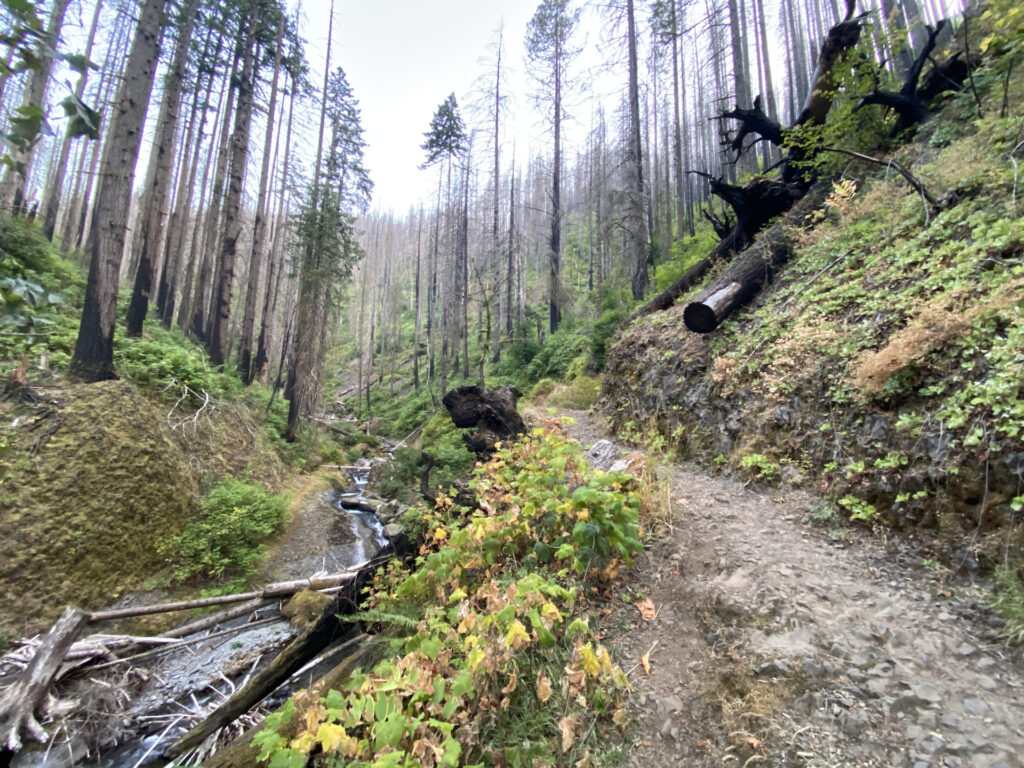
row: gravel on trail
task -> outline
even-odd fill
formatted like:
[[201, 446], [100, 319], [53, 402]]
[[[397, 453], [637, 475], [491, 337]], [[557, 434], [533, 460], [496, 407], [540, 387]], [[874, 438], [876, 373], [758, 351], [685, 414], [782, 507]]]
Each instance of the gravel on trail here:
[[[984, 590], [921, 559], [911, 542], [852, 526], [830, 532], [810, 521], [820, 499], [804, 491], [778, 489], [765, 494], [733, 480], [670, 464], [658, 473], [670, 485], [671, 521], [657, 534], [604, 611], [602, 630], [633, 685], [633, 723], [626, 747], [627, 766], [887, 766], [969, 768], [1024, 768], [1024, 667], [1020, 652], [1007, 649], [998, 638], [999, 621], [984, 602]], [[569, 434], [588, 447], [602, 436], [600, 424], [583, 412], [570, 412]], [[634, 604], [649, 598], [656, 618], [646, 621]], [[641, 659], [646, 655], [651, 670], [648, 678]]]

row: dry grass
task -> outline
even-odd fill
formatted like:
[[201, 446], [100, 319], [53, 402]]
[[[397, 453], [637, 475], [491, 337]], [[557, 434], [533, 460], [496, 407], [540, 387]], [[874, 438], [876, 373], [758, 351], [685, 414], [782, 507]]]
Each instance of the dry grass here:
[[968, 304], [968, 296], [958, 290], [940, 295], [924, 306], [916, 318], [905, 328], [893, 334], [883, 348], [875, 352], [865, 351], [851, 367], [851, 380], [861, 391], [870, 396], [878, 394], [893, 374], [921, 360], [933, 350], [952, 343], [969, 332], [978, 318], [987, 313], [1000, 311], [1019, 303], [1024, 296], [1024, 280], [1016, 279], [1002, 286], [983, 300]]

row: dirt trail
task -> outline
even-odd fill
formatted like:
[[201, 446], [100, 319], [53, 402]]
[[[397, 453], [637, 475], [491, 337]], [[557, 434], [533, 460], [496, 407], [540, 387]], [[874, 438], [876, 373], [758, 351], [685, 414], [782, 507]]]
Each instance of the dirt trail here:
[[[675, 465], [663, 471], [671, 477], [671, 526], [642, 556], [626, 580], [634, 601], [646, 595], [658, 610], [651, 622], [616, 594], [602, 626], [634, 685], [636, 740], [628, 750], [627, 765], [643, 767], [745, 765], [797, 766], [1024, 767], [1024, 668], [1019, 653], [1006, 652], [991, 629], [997, 622], [981, 600], [981, 591], [964, 582], [939, 587], [935, 571], [924, 566], [909, 543], [853, 530], [837, 542], [810, 521], [814, 496], [801, 492], [760, 493], [734, 481]], [[574, 411], [570, 434], [587, 447], [604, 434], [588, 415]], [[638, 660], [650, 650], [651, 672], [647, 679]]]

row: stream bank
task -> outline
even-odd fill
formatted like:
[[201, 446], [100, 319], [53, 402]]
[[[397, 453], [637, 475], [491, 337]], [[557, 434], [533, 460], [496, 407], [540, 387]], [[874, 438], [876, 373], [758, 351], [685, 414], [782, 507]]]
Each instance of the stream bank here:
[[[56, 688], [58, 699], [51, 709], [51, 740], [42, 750], [18, 752], [10, 765], [53, 768], [87, 763], [112, 767], [156, 764], [162, 750], [263, 672], [285, 645], [295, 639], [308, 623], [317, 620], [330, 602], [330, 597], [309, 591], [296, 594], [286, 605], [272, 604], [246, 610], [244, 614], [185, 638], [169, 652], [151, 651], [125, 662], [110, 661], [89, 669], [85, 676], [72, 677]], [[371, 469], [369, 461], [349, 471], [346, 480], [308, 477], [293, 508], [293, 520], [265, 563], [261, 576], [283, 580], [341, 571], [372, 559], [389, 541], [377, 510], [387, 519], [398, 507], [362, 495]], [[331, 633], [333, 640], [258, 707], [183, 756], [181, 764], [197, 764], [218, 744], [227, 743], [299, 687], [306, 687], [332, 664], [330, 651], [347, 637], [344, 631]], [[0, 662], [0, 678], [18, 667]], [[387, 532], [397, 535], [393, 525]]]

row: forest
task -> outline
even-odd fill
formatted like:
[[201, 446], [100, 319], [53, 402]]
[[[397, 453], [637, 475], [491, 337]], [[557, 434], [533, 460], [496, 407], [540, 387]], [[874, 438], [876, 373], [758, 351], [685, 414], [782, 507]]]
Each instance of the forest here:
[[[56, 745], [70, 767], [101, 756], [109, 765], [577, 765], [891, 765], [903, 753], [926, 765], [1013, 765], [1024, 744], [1012, 691], [1024, 682], [1024, 527], [1024, 308], [1019, 164], [1024, 152], [1024, 12], [1011, 0], [529, 0], [496, 9], [444, 6], [459, 50], [414, 47], [442, 29], [411, 29], [412, 9], [390, 29], [364, 28], [370, 11], [334, 0], [289, 4], [276, 0], [0, 0], [0, 765], [45, 765]], [[370, 77], [398, 40], [409, 47], [406, 70], [425, 70], [434, 108], [384, 112], [407, 92]], [[451, 57], [462, 76], [454, 82], [430, 74]], [[965, 711], [958, 719], [937, 712], [947, 698]], [[377, 42], [381, 61], [355, 60]]]

